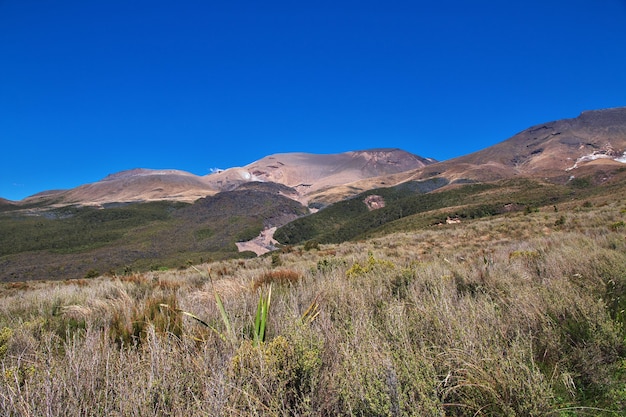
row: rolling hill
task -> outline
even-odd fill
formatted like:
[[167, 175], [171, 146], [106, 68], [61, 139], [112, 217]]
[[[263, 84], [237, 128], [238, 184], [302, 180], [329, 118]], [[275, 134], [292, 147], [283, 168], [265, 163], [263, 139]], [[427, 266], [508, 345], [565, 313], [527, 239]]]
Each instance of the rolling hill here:
[[0, 281], [19, 281], [35, 279], [60, 279], [77, 278], [105, 273], [120, 274], [138, 270], [185, 267], [190, 264], [220, 259], [255, 255], [251, 253], [239, 253], [235, 242], [254, 238], [265, 228], [281, 225], [304, 215], [308, 210], [297, 202], [269, 190], [246, 189], [222, 193], [200, 199], [193, 204], [165, 201], [129, 204], [106, 208], [70, 206], [41, 211], [36, 214], [8, 213], [0, 217]]

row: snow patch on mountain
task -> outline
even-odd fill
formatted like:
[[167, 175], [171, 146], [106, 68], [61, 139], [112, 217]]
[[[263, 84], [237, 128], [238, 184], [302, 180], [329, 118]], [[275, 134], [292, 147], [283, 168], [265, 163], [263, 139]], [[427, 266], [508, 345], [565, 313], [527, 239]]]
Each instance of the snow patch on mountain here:
[[626, 163], [626, 150], [620, 157], [618, 152], [615, 151], [609, 142], [602, 150], [595, 151], [590, 154], [584, 155], [578, 158], [573, 166], [566, 169], [566, 171], [570, 171], [574, 169], [578, 168], [579, 164], [596, 160], [601, 159], [610, 159], [622, 163]]

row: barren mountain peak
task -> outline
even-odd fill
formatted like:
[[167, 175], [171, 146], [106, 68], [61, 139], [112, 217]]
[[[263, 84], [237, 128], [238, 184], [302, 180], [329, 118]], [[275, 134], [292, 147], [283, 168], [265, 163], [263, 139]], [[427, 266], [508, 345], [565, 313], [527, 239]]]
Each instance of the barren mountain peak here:
[[116, 173], [110, 174], [101, 181], [115, 180], [120, 179], [139, 176], [158, 175], [186, 175], [193, 176], [193, 174], [185, 171], [173, 169], [155, 169], [137, 168], [121, 171]]
[[[174, 169], [157, 169], [135, 168], [111, 174], [101, 180], [69, 190], [37, 194], [37, 200], [42, 201], [54, 197], [56, 204], [72, 204], [99, 205], [109, 203], [166, 200], [191, 201], [222, 191], [230, 191], [250, 182], [263, 182], [274, 183], [291, 188], [291, 192], [283, 190], [280, 193], [302, 202], [307, 202], [307, 195], [319, 189], [333, 187], [384, 174], [391, 174], [425, 166], [433, 161], [396, 148], [380, 148], [333, 154], [315, 154], [299, 152], [272, 154], [243, 167], [236, 167], [218, 171], [204, 176], [198, 176], [188, 172]], [[34, 201], [34, 196], [25, 200]]]
[[591, 110], [583, 111], [577, 118], [588, 122], [600, 122], [604, 124], [619, 124], [623, 125], [626, 120], [626, 107], [616, 107], [612, 108], [597, 110]]

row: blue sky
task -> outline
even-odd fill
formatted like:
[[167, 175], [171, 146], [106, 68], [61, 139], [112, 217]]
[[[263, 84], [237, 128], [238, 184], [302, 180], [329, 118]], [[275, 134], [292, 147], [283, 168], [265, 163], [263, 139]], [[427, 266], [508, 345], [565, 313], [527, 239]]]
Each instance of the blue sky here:
[[491, 146], [534, 124], [577, 116], [581, 111], [626, 105], [626, 0], [431, 1], [192, 1], [127, 0], [83, 1], [0, 0], [0, 197], [17, 200], [43, 190], [71, 188], [128, 168], [176, 168], [205, 176], [211, 169], [245, 165], [272, 153], [287, 152], [333, 153], [379, 147], [396, 147], [443, 161]]

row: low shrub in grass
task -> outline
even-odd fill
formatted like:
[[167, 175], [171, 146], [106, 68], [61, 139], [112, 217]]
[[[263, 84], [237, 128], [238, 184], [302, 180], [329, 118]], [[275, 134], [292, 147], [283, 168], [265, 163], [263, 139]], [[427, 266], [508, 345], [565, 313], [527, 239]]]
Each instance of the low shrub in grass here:
[[236, 392], [231, 401], [241, 412], [252, 412], [259, 407], [276, 410], [293, 410], [296, 404], [297, 394], [295, 385], [296, 377], [297, 360], [293, 346], [284, 337], [280, 336], [269, 342], [257, 344], [249, 340], [243, 341], [237, 350], [231, 361], [230, 370], [236, 385], [241, 387], [241, 392]]
[[378, 259], [370, 252], [368, 255], [368, 259], [365, 263], [355, 262], [346, 272], [346, 277], [353, 278], [361, 276], [377, 270], [388, 270], [396, 268], [392, 261]]

